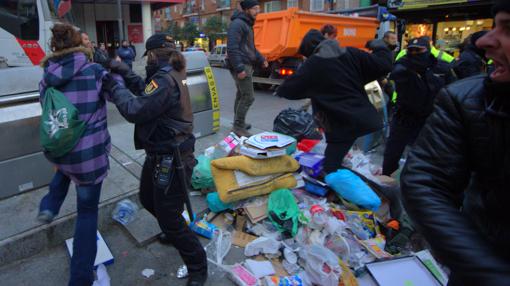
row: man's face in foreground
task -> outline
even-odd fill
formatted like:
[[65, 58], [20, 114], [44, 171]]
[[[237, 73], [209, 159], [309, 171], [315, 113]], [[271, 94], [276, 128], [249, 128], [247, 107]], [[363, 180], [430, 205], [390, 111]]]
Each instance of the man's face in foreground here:
[[490, 76], [493, 81], [498, 82], [510, 82], [510, 13], [504, 12], [498, 12], [495, 18], [495, 27], [484, 36], [477, 41], [476, 44], [479, 48], [486, 50], [486, 57], [493, 60], [495, 69]]

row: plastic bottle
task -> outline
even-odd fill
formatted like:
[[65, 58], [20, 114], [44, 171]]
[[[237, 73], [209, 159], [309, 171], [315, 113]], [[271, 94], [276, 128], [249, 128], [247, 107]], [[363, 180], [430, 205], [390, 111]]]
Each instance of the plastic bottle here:
[[125, 199], [119, 202], [118, 202], [113, 212], [112, 217], [115, 220], [124, 225], [126, 225], [131, 222], [135, 219], [136, 213], [138, 211], [138, 207], [135, 203], [128, 199]]
[[315, 229], [321, 229], [326, 225], [328, 218], [328, 217], [324, 209], [319, 205], [313, 205], [310, 209], [311, 217], [312, 215], [311, 220], [312, 224], [311, 227]]

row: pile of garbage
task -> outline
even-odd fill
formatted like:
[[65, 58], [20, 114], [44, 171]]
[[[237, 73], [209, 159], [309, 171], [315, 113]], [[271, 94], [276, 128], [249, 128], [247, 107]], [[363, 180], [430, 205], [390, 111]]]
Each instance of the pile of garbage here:
[[[384, 192], [385, 187], [393, 188], [398, 184], [392, 177], [377, 176], [377, 169], [362, 152], [351, 150], [343, 165], [350, 167], [324, 176], [323, 169], [325, 142], [319, 139], [301, 139], [299, 143], [293, 137], [273, 132], [265, 132], [248, 138], [240, 138], [232, 134], [200, 155], [192, 177], [194, 188], [207, 192], [207, 203], [210, 211], [191, 224], [192, 229], [211, 240], [206, 249], [209, 261], [226, 273], [239, 286], [269, 285], [321, 285], [325, 286], [382, 285], [447, 285], [447, 276], [428, 251], [414, 252], [409, 240], [387, 247], [390, 241], [403, 235], [410, 236], [410, 232], [401, 210], [393, 211], [396, 199]], [[244, 248], [245, 261], [232, 265], [222, 263], [232, 246]], [[401, 273], [395, 273], [395, 269], [402, 269]]]

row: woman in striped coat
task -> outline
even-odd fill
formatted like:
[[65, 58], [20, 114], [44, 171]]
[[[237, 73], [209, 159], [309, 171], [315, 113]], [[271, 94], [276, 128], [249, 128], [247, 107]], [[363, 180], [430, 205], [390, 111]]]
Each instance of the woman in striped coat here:
[[57, 158], [47, 157], [56, 166], [56, 173], [49, 187], [49, 192], [41, 201], [38, 219], [47, 223], [51, 222], [58, 213], [67, 194], [71, 180], [76, 185], [77, 199], [77, 217], [74, 236], [69, 285], [92, 285], [94, 279], [93, 268], [97, 249], [96, 240], [96, 233], [98, 221], [98, 207], [102, 183], [106, 176], [109, 166], [110, 136], [107, 129], [107, 113], [105, 95], [102, 91], [102, 80], [107, 74], [106, 70], [101, 66], [90, 61], [92, 55], [90, 50], [80, 47], [81, 39], [79, 32], [75, 30], [73, 26], [66, 24], [56, 24], [52, 29], [51, 49], [53, 53], [45, 58], [41, 65], [44, 69], [44, 74], [40, 86], [41, 102], [44, 102], [44, 95], [47, 88], [52, 87], [62, 92], [67, 98], [79, 111], [79, 119], [86, 122], [86, 129], [74, 149], [62, 157]]

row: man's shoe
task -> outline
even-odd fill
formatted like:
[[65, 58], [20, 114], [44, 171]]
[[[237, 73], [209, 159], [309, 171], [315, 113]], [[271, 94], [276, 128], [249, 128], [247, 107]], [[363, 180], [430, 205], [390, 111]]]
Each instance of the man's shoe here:
[[51, 223], [53, 220], [55, 216], [51, 211], [47, 210], [42, 210], [44, 211], [40, 211], [37, 217], [37, 218], [40, 222], [47, 223]]
[[252, 128], [252, 125], [248, 123], [245, 123], [244, 128], [244, 129], [249, 130]]
[[207, 279], [207, 272], [204, 273], [198, 273], [190, 274], [186, 285], [189, 286], [204, 286]]
[[237, 136], [242, 137], [242, 136], [246, 137], [250, 137], [253, 135], [251, 134], [246, 130], [248, 129], [235, 127], [232, 129], [232, 133], [233, 131]]
[[168, 235], [164, 233], [161, 233], [157, 238], [160, 243], [163, 244], [167, 245], [171, 244], [171, 241]]

